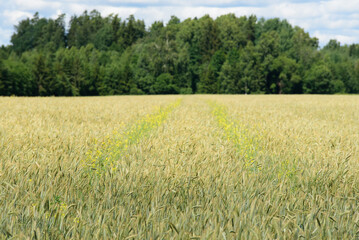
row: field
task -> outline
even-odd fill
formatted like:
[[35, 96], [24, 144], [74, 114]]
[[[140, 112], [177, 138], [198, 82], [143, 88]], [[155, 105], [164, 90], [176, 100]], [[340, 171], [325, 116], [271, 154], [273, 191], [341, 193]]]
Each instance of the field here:
[[359, 96], [249, 96], [194, 95], [190, 96], [138, 96], [78, 98], [0, 98], [0, 239], [300, 239], [354, 239], [359, 237]]

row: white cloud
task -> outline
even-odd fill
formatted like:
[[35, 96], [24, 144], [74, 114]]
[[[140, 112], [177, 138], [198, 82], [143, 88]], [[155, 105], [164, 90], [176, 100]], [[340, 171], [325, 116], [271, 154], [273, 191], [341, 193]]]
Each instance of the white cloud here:
[[4, 10], [2, 14], [4, 15], [3, 20], [4, 24], [13, 26], [17, 24], [20, 20], [28, 18], [33, 16], [31, 13], [23, 11], [19, 11], [15, 10], [15, 11]]
[[35, 0], [14, 0], [13, 3], [15, 7], [24, 11], [35, 11], [33, 12], [40, 11], [38, 12], [45, 10], [47, 11], [52, 10], [56, 11], [56, 9], [60, 8], [63, 4], [60, 2], [55, 1]]
[[[11, 36], [13, 32], [12, 30], [2, 29], [0, 27], [0, 36], [4, 39], [3, 42], [0, 41], [0, 46], [5, 44], [9, 44]], [[0, 38], [1, 41], [2, 39]]]
[[312, 2], [308, 3], [284, 3], [273, 6], [270, 6], [266, 8], [267, 12], [269, 16], [278, 15], [279, 17], [291, 19], [306, 19], [315, 18], [323, 15], [325, 11], [324, 12], [320, 3]]
[[140, 4], [149, 6], [153, 5], [172, 6], [207, 6], [232, 5], [236, 6], [239, 5], [254, 5], [265, 4], [269, 3], [269, 1], [263, 0], [254, 0], [250, 1], [244, 0], [221, 0], [220, 2], [217, 0], [180, 0], [182, 1], [174, 0], [120, 0], [108, 0], [106, 1], [102, 1], [102, 3], [125, 4]]
[[331, 39], [335, 39], [341, 43], [342, 45], [345, 44], [350, 44], [354, 42], [359, 42], [359, 37], [356, 37], [359, 35], [344, 35], [332, 33], [325, 33], [317, 31], [315, 32], [314, 32], [313, 36], [317, 37], [317, 38], [322, 40], [322, 42], [328, 43]]
[[341, 0], [332, 0], [327, 2], [326, 1], [325, 6], [327, 11], [332, 13], [345, 12], [345, 13], [350, 12], [358, 12], [359, 10], [359, 1], [355, 0], [347, 0], [344, 2]]

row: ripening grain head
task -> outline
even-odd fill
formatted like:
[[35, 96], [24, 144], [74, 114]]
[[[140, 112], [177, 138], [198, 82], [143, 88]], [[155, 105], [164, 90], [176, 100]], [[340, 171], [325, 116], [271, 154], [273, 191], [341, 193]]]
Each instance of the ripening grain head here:
[[[199, 95], [195, 96], [168, 96], [81, 98], [0, 98], [0, 238], [99, 239], [295, 239], [303, 238], [330, 239], [352, 239], [357, 236], [359, 219], [358, 191], [359, 187], [358, 167], [359, 151], [359, 98], [355, 96], [222, 96]], [[100, 174], [88, 174], [98, 170], [101, 165]], [[181, 98], [181, 104], [175, 104]]]

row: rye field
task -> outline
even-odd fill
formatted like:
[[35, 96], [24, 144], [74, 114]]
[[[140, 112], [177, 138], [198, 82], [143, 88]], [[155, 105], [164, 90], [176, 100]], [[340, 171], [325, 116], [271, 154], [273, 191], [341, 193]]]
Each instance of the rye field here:
[[57, 98], [0, 98], [0, 239], [352, 239], [359, 238], [359, 96], [324, 96], [206, 95], [188, 96], [140, 96]]

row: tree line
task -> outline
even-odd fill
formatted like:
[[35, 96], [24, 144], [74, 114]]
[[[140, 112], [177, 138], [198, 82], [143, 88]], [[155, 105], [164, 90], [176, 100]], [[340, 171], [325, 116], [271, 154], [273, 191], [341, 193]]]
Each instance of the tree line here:
[[290, 25], [287, 20], [275, 19], [257, 19], [255, 15], [238, 17], [233, 14], [229, 14], [213, 19], [208, 15], [182, 21], [173, 15], [167, 23], [157, 21], [147, 28], [144, 21], [136, 19], [132, 15], [123, 20], [114, 14], [103, 17], [98, 11], [85, 12], [79, 16], [72, 16], [66, 31], [64, 14], [55, 19], [40, 18], [38, 12], [32, 17], [19, 22], [11, 38], [11, 45], [0, 47], [0, 95], [35, 96], [84, 96], [134, 94], [190, 94], [194, 93], [227, 94], [308, 94], [359, 93], [359, 44], [341, 45], [337, 40], [330, 40], [323, 48], [319, 48], [318, 39], [312, 37], [300, 27]]

